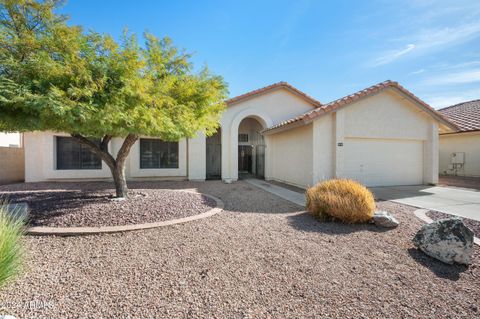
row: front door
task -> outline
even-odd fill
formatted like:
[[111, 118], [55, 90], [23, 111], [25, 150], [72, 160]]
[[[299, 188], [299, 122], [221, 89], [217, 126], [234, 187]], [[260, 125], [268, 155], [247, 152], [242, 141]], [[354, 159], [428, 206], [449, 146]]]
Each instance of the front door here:
[[239, 145], [238, 148], [238, 172], [243, 174], [248, 173], [252, 174], [252, 146], [250, 145]]

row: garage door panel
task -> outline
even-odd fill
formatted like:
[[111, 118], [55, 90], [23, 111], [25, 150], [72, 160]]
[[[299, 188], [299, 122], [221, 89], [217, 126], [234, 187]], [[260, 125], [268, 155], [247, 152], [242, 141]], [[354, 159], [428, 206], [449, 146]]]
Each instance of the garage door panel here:
[[416, 140], [374, 139], [362, 139], [350, 138], [345, 140], [344, 147], [344, 176], [350, 178], [357, 180], [368, 186], [414, 185], [423, 183], [423, 142]]

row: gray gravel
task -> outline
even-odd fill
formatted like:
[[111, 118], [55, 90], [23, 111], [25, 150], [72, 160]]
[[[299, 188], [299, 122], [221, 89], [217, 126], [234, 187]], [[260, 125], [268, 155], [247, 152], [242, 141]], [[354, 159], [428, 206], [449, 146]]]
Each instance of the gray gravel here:
[[31, 183], [23, 186], [22, 191], [18, 190], [19, 185], [5, 186], [0, 190], [0, 196], [4, 196], [12, 203], [27, 202], [30, 209], [29, 224], [33, 226], [88, 227], [125, 225], [157, 222], [190, 216], [205, 212], [216, 206], [216, 202], [210, 198], [199, 194], [152, 188], [150, 183], [133, 183], [134, 189], [129, 190], [129, 199], [124, 201], [112, 200], [113, 189], [112, 184], [106, 183]]
[[[332, 317], [339, 318], [470, 318], [479, 316], [480, 284], [480, 253], [476, 246], [471, 267], [445, 265], [416, 250], [410, 240], [423, 223], [412, 215], [413, 208], [388, 202], [379, 202], [379, 208], [391, 212], [401, 223], [398, 228], [391, 230], [380, 229], [373, 225], [346, 225], [318, 222], [305, 213], [297, 213], [301, 208], [242, 182], [226, 185], [219, 182], [199, 183], [160, 183], [161, 187], [194, 188], [222, 199], [226, 206], [226, 211], [206, 219], [157, 229], [126, 233], [77, 237], [27, 237], [25, 241], [30, 252], [25, 273], [0, 294], [0, 303], [9, 304], [8, 313], [24, 318], [38, 317], [59, 318], [87, 317], [94, 318], [286, 318]], [[24, 303], [37, 300], [38, 307], [25, 308]]]

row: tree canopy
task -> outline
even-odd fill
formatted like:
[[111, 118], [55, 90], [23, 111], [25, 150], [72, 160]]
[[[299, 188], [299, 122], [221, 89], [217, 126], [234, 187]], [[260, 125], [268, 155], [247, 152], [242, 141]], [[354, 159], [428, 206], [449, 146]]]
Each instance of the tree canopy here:
[[[83, 143], [104, 160], [111, 169], [116, 185], [119, 178], [125, 184], [124, 163], [131, 146], [141, 135], [150, 136], [172, 141], [185, 137], [191, 137], [200, 131], [210, 135], [216, 131], [227, 93], [227, 87], [222, 77], [214, 75], [206, 68], [194, 73], [190, 55], [174, 46], [168, 37], [159, 38], [149, 33], [144, 34], [140, 43], [136, 35], [125, 31], [119, 41], [106, 34], [85, 31], [79, 26], [69, 26], [67, 17], [55, 13], [63, 1], [55, 0], [0, 0], [0, 131], [53, 131], [70, 133], [79, 143]], [[108, 152], [108, 144], [112, 137], [124, 137], [125, 141], [116, 158]], [[102, 143], [98, 145], [90, 142], [91, 137], [101, 138]]]
[[93, 137], [114, 136], [126, 136], [130, 134], [154, 136], [169, 140], [192, 136], [200, 130], [210, 134], [217, 128], [226, 93], [226, 85], [221, 77], [213, 75], [205, 68], [197, 74], [193, 73], [189, 55], [175, 47], [169, 38], [160, 39], [149, 33], [144, 34], [144, 45], [140, 45], [135, 35], [125, 32], [118, 44], [111, 36], [92, 32], [84, 32], [80, 26], [68, 26], [64, 16], [56, 15], [54, 11], [61, 1], [1, 0], [0, 8], [0, 130], [15, 131], [49, 130], [80, 134]]

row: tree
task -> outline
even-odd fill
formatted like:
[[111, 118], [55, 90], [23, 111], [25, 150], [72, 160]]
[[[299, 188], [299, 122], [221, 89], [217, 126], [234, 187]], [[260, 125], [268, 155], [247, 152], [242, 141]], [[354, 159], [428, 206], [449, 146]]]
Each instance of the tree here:
[[[84, 32], [80, 26], [67, 26], [67, 17], [54, 13], [61, 3], [57, 0], [0, 0], [0, 131], [47, 131], [66, 132], [101, 158], [111, 170], [118, 197], [126, 197], [128, 191], [125, 176], [125, 162], [131, 148], [141, 135], [156, 137], [169, 141], [175, 141], [185, 137], [191, 137], [201, 131], [210, 136], [216, 131], [227, 93], [226, 84], [220, 76], [212, 75], [206, 67], [196, 74], [193, 70], [190, 55], [176, 48], [169, 38], [160, 39], [149, 33], [144, 34], [144, 45], [140, 45], [135, 35], [125, 32], [119, 44], [110, 36], [93, 32]], [[125, 138], [117, 154], [109, 153], [108, 144], [115, 137]], [[92, 138], [101, 139], [98, 144]]]

